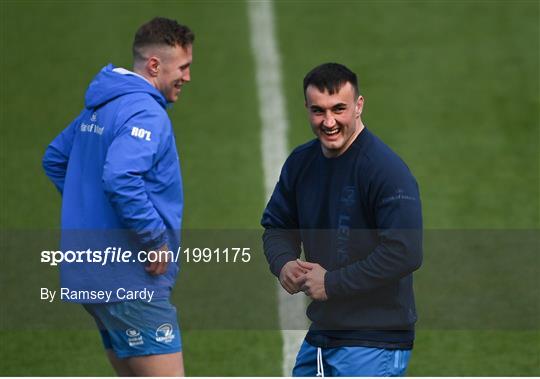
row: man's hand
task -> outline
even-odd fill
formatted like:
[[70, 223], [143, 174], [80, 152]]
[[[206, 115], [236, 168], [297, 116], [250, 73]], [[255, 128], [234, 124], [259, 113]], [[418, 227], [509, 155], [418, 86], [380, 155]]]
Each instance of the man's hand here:
[[324, 301], [328, 299], [325, 288], [324, 284], [325, 274], [327, 271], [321, 266], [319, 264], [301, 261], [302, 260], [297, 260], [297, 264], [306, 272], [298, 279], [303, 283], [300, 289], [308, 296], [312, 299], [318, 301]]
[[302, 282], [298, 279], [307, 271], [301, 267], [296, 261], [291, 261], [286, 263], [281, 270], [279, 278], [280, 283], [285, 290], [290, 294], [294, 294], [299, 292]]
[[169, 258], [169, 254], [167, 253], [169, 250], [166, 244], [160, 248], [156, 250], [158, 261], [149, 263], [145, 268], [146, 272], [150, 274], [155, 276], [164, 274], [167, 271]]

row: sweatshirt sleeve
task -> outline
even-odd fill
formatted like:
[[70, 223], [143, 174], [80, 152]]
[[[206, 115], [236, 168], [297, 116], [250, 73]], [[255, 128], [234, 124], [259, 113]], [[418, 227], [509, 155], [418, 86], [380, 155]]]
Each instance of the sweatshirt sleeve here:
[[301, 246], [298, 224], [294, 188], [289, 176], [290, 164], [290, 158], [284, 165], [278, 182], [275, 187], [272, 195], [262, 216], [261, 224], [265, 229], [263, 236], [263, 242], [264, 252], [272, 273], [278, 277], [283, 267], [287, 262], [295, 260], [300, 256]]
[[53, 183], [59, 192], [63, 194], [64, 185], [70, 153], [72, 148], [75, 135], [75, 130], [78, 124], [79, 118], [78, 116], [74, 121], [57, 136], [49, 145], [46, 150], [42, 159], [42, 166], [46, 174]]
[[167, 132], [170, 127], [165, 116], [156, 111], [144, 110], [130, 117], [119, 129], [107, 152], [102, 179], [105, 193], [126, 228], [136, 233], [142, 245], [149, 249], [156, 249], [167, 243], [166, 230], [165, 224], [150, 199], [146, 191], [144, 177], [155, 164], [167, 136]]
[[408, 275], [420, 267], [422, 260], [422, 224], [421, 205], [418, 187], [416, 181], [406, 166], [402, 163], [374, 174], [370, 191], [367, 195], [369, 200], [373, 207], [379, 243], [375, 248], [365, 259], [355, 262], [336, 270], [327, 272], [325, 278], [325, 286], [328, 297], [345, 297], [357, 293], [366, 292], [398, 280]]

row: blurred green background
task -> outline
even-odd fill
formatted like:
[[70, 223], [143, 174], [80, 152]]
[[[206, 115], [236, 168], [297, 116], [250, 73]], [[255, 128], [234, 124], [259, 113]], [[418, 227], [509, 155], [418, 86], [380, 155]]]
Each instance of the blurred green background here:
[[[535, 1], [380, 1], [277, 1], [274, 6], [278, 44], [281, 54], [284, 92], [290, 124], [289, 149], [312, 138], [303, 109], [302, 78], [309, 69], [325, 61], [342, 62], [358, 73], [361, 92], [366, 100], [363, 119], [368, 127], [402, 156], [420, 182], [426, 229], [461, 230], [488, 229], [501, 231], [530, 229], [537, 233], [540, 226], [539, 85], [539, 3]], [[157, 15], [174, 18], [190, 26], [196, 34], [192, 80], [169, 113], [175, 128], [185, 184], [185, 228], [257, 228], [264, 201], [260, 140], [260, 124], [254, 62], [250, 46], [246, 3], [241, 1], [110, 1], [1, 1], [1, 9], [1, 204], [0, 225], [3, 232], [59, 227], [60, 198], [41, 170], [41, 157], [48, 143], [79, 113], [88, 82], [107, 62], [130, 68], [132, 36], [139, 25]], [[420, 321], [409, 376], [459, 376], [540, 375], [540, 337], [537, 320], [532, 327], [498, 328], [434, 327], [432, 322], [422, 328], [422, 314], [429, 315], [438, 293], [429, 285], [438, 272], [428, 271], [438, 260], [437, 251], [426, 251], [425, 267], [415, 275]], [[96, 376], [113, 374], [106, 360], [96, 331], [28, 330], [22, 325], [18, 328], [0, 327], [0, 375], [73, 375]], [[281, 333], [269, 330], [189, 330], [183, 333], [187, 375], [281, 376]], [[515, 252], [516, 267], [511, 275], [500, 275], [500, 310], [513, 297], [532, 298], [533, 307], [527, 314], [538, 315], [538, 279], [539, 249]], [[24, 259], [35, 259], [36, 251], [21, 246], [16, 259], [0, 254], [2, 288], [17, 275], [24, 280]], [[459, 281], [460, 269], [487, 257], [470, 256], [447, 268]], [[260, 278], [263, 288], [273, 288], [274, 280], [269, 274]], [[521, 281], [518, 268], [525, 265], [532, 269]], [[491, 285], [480, 278], [469, 287]], [[9, 304], [0, 306], [3, 317], [9, 312]]]

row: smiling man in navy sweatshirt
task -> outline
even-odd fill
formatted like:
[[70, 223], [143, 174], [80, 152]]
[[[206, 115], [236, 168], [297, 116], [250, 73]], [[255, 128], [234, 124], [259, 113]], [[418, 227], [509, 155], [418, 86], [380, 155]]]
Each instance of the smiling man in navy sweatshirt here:
[[[272, 273], [278, 277], [283, 288], [292, 294], [302, 291], [313, 300], [306, 311], [312, 324], [298, 354], [293, 376], [401, 376], [405, 374], [413, 346], [416, 317], [411, 273], [420, 267], [422, 260], [422, 218], [418, 184], [405, 163], [387, 146], [366, 128], [361, 119], [364, 99], [359, 93], [357, 75], [341, 64], [327, 63], [315, 68], [304, 77], [304, 92], [309, 121], [317, 138], [295, 149], [285, 163], [278, 182], [262, 217], [264, 249]], [[299, 260], [302, 245], [307, 261]]]

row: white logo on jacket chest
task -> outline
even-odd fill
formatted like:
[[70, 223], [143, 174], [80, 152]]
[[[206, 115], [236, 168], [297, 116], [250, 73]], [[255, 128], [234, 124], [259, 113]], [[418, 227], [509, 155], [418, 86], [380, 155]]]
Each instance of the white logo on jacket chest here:
[[143, 139], [147, 141], [151, 141], [151, 132], [146, 130], [142, 128], [136, 127], [132, 127], [131, 133], [132, 134], [130, 135], [138, 138]]
[[95, 112], [91, 115], [90, 120], [91, 123], [88, 124], [84, 122], [80, 124], [80, 130], [81, 132], [90, 133], [94, 133], [99, 135], [103, 135], [104, 127], [100, 127], [96, 122], [97, 122], [97, 113]]

